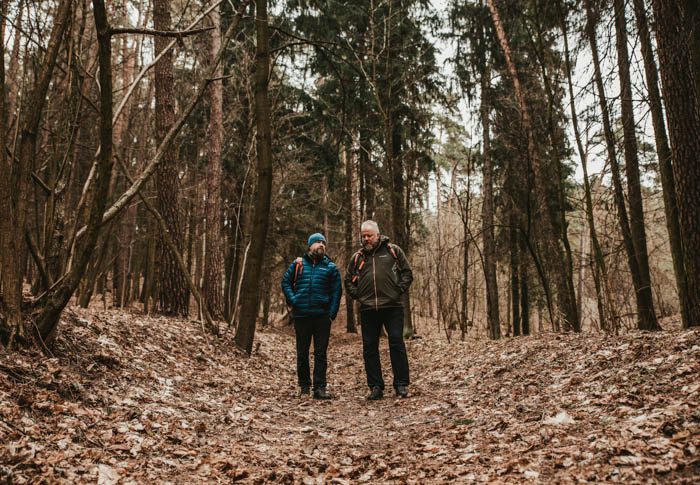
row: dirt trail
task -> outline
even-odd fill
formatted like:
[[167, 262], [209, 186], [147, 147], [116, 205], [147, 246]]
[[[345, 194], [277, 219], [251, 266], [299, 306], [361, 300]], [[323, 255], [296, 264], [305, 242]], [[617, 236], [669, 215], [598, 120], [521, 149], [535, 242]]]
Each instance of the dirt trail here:
[[[503, 482], [697, 482], [700, 478], [700, 331], [635, 334], [617, 338], [589, 335], [549, 335], [499, 341], [444, 342], [444, 337], [432, 336], [407, 342], [412, 375], [411, 397], [396, 399], [390, 389], [384, 400], [368, 403], [359, 338], [336, 329], [329, 346], [329, 388], [335, 399], [325, 403], [297, 396], [292, 335], [287, 327], [257, 333], [258, 347], [250, 359], [233, 350], [228, 340], [209, 342], [196, 323], [124, 313], [71, 310], [65, 319], [54, 359], [27, 352], [0, 357], [0, 476], [19, 484], [28, 481], [121, 483], [170, 482], [422, 483], [490, 481]], [[381, 347], [386, 381], [392, 382], [385, 340]]]

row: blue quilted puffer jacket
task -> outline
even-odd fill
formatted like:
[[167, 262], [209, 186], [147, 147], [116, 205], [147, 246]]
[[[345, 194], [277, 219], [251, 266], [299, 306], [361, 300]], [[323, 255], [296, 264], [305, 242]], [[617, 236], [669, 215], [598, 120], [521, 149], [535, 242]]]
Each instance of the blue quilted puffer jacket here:
[[[301, 259], [301, 263], [293, 262], [283, 276], [281, 285], [287, 301], [292, 307], [294, 317], [317, 317], [327, 315], [332, 320], [336, 318], [339, 309], [342, 290], [340, 273], [335, 264], [326, 255], [318, 262], [313, 261], [309, 255], [305, 254]], [[294, 282], [296, 267], [297, 263], [302, 265], [297, 272], [296, 282]]]

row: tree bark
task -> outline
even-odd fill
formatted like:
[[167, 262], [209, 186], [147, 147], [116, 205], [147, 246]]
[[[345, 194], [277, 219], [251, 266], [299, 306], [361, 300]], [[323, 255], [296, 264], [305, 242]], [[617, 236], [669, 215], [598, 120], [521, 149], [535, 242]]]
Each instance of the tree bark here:
[[[521, 256], [520, 261], [519, 275], [520, 285], [520, 311], [522, 335], [525, 336], [530, 335], [530, 301], [529, 296], [528, 273], [527, 259]], [[520, 239], [520, 254], [524, 255], [526, 251], [526, 242], [521, 232], [519, 239]]]
[[682, 12], [685, 26], [688, 33], [689, 48], [692, 61], [692, 67], [696, 81], [696, 91], [698, 99], [700, 99], [700, 10], [700, 3], [696, 0], [681, 0]]
[[510, 253], [510, 290], [512, 314], [512, 326], [513, 336], [520, 336], [521, 332], [520, 291], [519, 269], [520, 267], [519, 240], [516, 213], [511, 209], [509, 235]]
[[81, 280], [94, 250], [100, 231], [102, 215], [105, 209], [113, 165], [112, 154], [112, 88], [111, 45], [109, 27], [103, 0], [93, 0], [93, 6], [99, 49], [100, 116], [100, 137], [101, 149], [96, 170], [96, 176], [91, 206], [89, 208], [87, 228], [83, 239], [76, 252], [76, 257], [71, 269], [64, 277], [59, 285], [48, 293], [42, 310], [36, 320], [36, 328], [41, 339], [48, 344], [53, 340], [61, 313], [67, 304]]
[[594, 267], [592, 272], [594, 281], [599, 318], [601, 327], [604, 331], [616, 318], [614, 314], [614, 307], [609, 286], [609, 282], [606, 264], [595, 225], [593, 202], [587, 164], [587, 155], [582, 143], [575, 103], [575, 97], [571, 75], [572, 71], [568, 43], [568, 33], [566, 16], [561, 8], [561, 1], [557, 5], [559, 13], [564, 44], [565, 65], [572, 123], [574, 134], [583, 172], [584, 194], [586, 219], [593, 252]]
[[[112, 271], [112, 306], [120, 309], [129, 303], [129, 278], [130, 268], [129, 262], [135, 222], [135, 207], [131, 205], [118, 223], [115, 254]], [[130, 51], [126, 36], [121, 40], [121, 58], [124, 65], [121, 74], [121, 88], [124, 93], [134, 77], [136, 66], [136, 58], [138, 54], [138, 47]], [[131, 105], [127, 104], [114, 124], [114, 139], [121, 152], [120, 156], [126, 161], [130, 160], [129, 151], [130, 143], [121, 144], [129, 126]]]
[[[566, 217], [567, 202], [565, 190], [565, 182], [562, 170], [562, 158], [560, 154], [558, 138], [560, 130], [555, 118], [555, 113], [558, 102], [548, 71], [542, 29], [542, 24], [539, 20], [536, 24], [537, 30], [537, 42], [530, 36], [533, 49], [536, 54], [542, 75], [543, 86], [547, 97], [547, 125], [551, 148], [550, 163], [554, 170], [556, 183], [555, 188], [557, 200], [556, 211], [552, 215], [552, 226], [558, 230], [559, 238], [564, 248], [566, 288], [569, 300], [575, 303], [578, 310], [578, 300], [575, 289], [573, 274], [573, 255], [568, 236], [568, 223]], [[580, 331], [580, 322], [574, 322], [572, 326], [575, 331]], [[543, 17], [537, 9], [539, 3], [535, 2], [537, 19]]]
[[635, 292], [635, 298], [638, 326], [647, 325], [642, 323], [641, 319], [649, 313], [644, 309], [649, 307], [643, 300], [644, 296], [642, 290], [643, 286], [640, 268], [636, 255], [626, 207], [616, 151], [616, 143], [611, 123], [600, 65], [596, 34], [597, 15], [590, 0], [584, 0], [587, 18], [586, 31], [591, 50], [594, 72], [594, 78], [597, 90], [605, 140], [608, 157], [611, 167], [615, 203], [618, 215], [625, 250]]
[[[15, 24], [15, 39], [10, 57], [10, 61], [8, 67], [6, 79], [7, 84], [5, 88], [6, 96], [6, 115], [5, 126], [6, 132], [11, 129], [15, 122], [15, 114], [17, 94], [19, 90], [19, 81], [21, 78], [19, 74], [19, 63], [21, 42], [19, 42], [19, 34], [22, 27], [22, 23], [25, 1], [19, 1], [19, 8]], [[10, 2], [4, 2], [6, 6]]]
[[641, 330], [661, 330], [655, 314], [649, 266], [640, 177], [635, 125], [634, 110], [632, 100], [632, 90], [627, 43], [625, 0], [614, 0], [614, 5], [616, 40], [621, 89], [621, 111], [623, 127], [625, 162], [625, 169], [627, 178], [628, 198], [630, 213], [630, 225], [633, 249], [639, 270], [640, 286], [636, 289], [638, 296], [640, 313], [637, 327]]
[[674, 162], [674, 173], [680, 222], [684, 267], [687, 278], [687, 297], [688, 319], [686, 327], [700, 326], [700, 163], [700, 102], [697, 92], [697, 80], [691, 67], [692, 55], [689, 43], [689, 35], [683, 22], [683, 12], [679, 3], [673, 0], [654, 0], [653, 6], [656, 19], [658, 54], [660, 63], [663, 95], [666, 102], [671, 148]]
[[501, 338], [498, 290], [496, 272], [496, 247], [494, 237], [493, 175], [492, 163], [490, 151], [490, 84], [491, 80], [490, 69], [484, 58], [481, 82], [481, 98], [480, 113], [482, 129], [482, 171], [483, 175], [482, 188], [482, 227], [484, 271], [486, 286], [486, 301], [489, 336], [492, 340]]
[[[659, 86], [659, 81], [657, 68], [643, 0], [634, 0], [634, 5], [636, 20], [647, 83], [648, 97], [655, 136], [655, 142], [663, 191], [665, 213], [679, 302], [683, 325], [687, 326], [689, 311], [688, 307], [686, 274], [683, 264], [683, 248], [681, 243], [680, 226], [675, 184], [673, 178], [673, 166], [671, 149], [669, 144]], [[696, 25], [696, 37], [700, 30]]]
[[240, 319], [234, 343], [248, 354], [252, 352], [257, 317], [259, 307], [260, 277], [264, 256], [268, 231], [272, 180], [271, 125], [271, 116], [268, 95], [268, 83], [270, 67], [269, 36], [268, 29], [267, 0], [256, 0], [256, 66], [254, 75], [255, 89], [255, 105], [257, 136], [257, 161], [258, 173], [252, 233], [252, 246], [247, 260], [242, 287]]
[[[223, 127], [223, 80], [219, 79], [212, 81], [210, 88], [210, 111], [209, 134], [207, 142], [209, 157], [207, 168], [206, 227], [204, 293], [206, 304], [213, 318], [218, 319], [223, 319], [223, 284], [222, 275], [223, 263], [221, 205], [222, 163]], [[221, 78], [223, 70], [217, 60], [217, 55], [221, 45], [221, 25], [219, 9], [215, 8], [210, 14], [213, 29], [210, 38], [210, 62], [219, 66], [214, 72], [214, 78]]]
[[41, 119], [56, 62], [61, 44], [68, 26], [71, 9], [71, 0], [64, 0], [58, 5], [47, 49], [32, 92], [28, 95], [21, 131], [19, 146], [19, 162], [17, 166], [11, 163], [2, 178], [5, 179], [0, 187], [0, 199], [3, 205], [11, 209], [5, 213], [3, 224], [10, 228], [0, 232], [4, 233], [3, 244], [3, 268], [2, 272], [3, 304], [6, 320], [0, 332], [7, 334], [0, 337], [11, 345], [16, 338], [22, 339], [25, 337], [22, 325], [21, 306], [25, 256], [28, 250], [25, 241], [29, 186], [30, 167], [35, 158], [37, 138]]
[[[345, 193], [345, 237], [344, 248], [348, 264], [353, 254], [353, 245], [356, 223], [354, 204], [355, 200], [354, 195], [354, 156], [350, 148], [346, 147], [342, 147], [341, 155], [345, 162], [345, 172], [346, 176]], [[345, 294], [346, 312], [346, 329], [347, 333], [356, 333], [357, 331], [355, 323], [354, 300]]]
[[[156, 173], [156, 186], [159, 212], [166, 222], [168, 230], [175, 243], [178, 250], [181, 254], [184, 248], [182, 215], [180, 209], [180, 186], [175, 148], [171, 145], [165, 152]], [[160, 275], [161, 287], [159, 296], [160, 310], [167, 315], [187, 316], [189, 311], [189, 295], [186, 282], [177, 265], [175, 257], [169, 250], [165, 241], [161, 237], [160, 246]], [[172, 50], [167, 50], [155, 66], [155, 120], [157, 141], [162, 141], [174, 123], [175, 112], [174, 107], [174, 97], [173, 54]], [[166, 31], [171, 29], [170, 0], [153, 0], [153, 23], [156, 30]], [[170, 41], [165, 37], [156, 36], [154, 40], [156, 57], [165, 51]]]
[[[12, 280], [8, 282], [5, 276], [13, 254], [15, 239], [13, 235], [14, 228], [12, 224], [12, 218], [11, 177], [0, 176], [0, 212], [6, 216], [0, 218], [0, 290], [4, 288], [14, 288], [16, 284]], [[5, 37], [4, 18], [0, 32], [0, 59], [4, 59], [0, 64], [0, 173], [7, 174], [12, 174], [12, 159], [6, 155], [6, 123], [7, 115], [4, 53]], [[0, 343], [4, 342], [13, 333], [14, 329], [21, 325], [21, 309], [16, 306], [19, 302], [15, 296], [4, 297], [4, 293], [11, 293], [7, 291], [0, 291], [0, 302], [6, 314], [6, 319], [0, 319]]]

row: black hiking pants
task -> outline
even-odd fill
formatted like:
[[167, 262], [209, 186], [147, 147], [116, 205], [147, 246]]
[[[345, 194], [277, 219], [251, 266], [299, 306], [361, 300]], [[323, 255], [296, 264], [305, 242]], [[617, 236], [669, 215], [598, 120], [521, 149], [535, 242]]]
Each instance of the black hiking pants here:
[[312, 340], [313, 339], [314, 351], [313, 389], [326, 388], [327, 359], [327, 349], [329, 341], [331, 325], [331, 319], [327, 316], [321, 317], [303, 317], [294, 319], [296, 338], [297, 372], [298, 380], [299, 387], [311, 387], [312, 382], [311, 380], [309, 362], [309, 353]]
[[379, 350], [379, 342], [382, 325], [385, 329], [388, 337], [390, 358], [394, 378], [393, 387], [409, 384], [409, 367], [406, 348], [403, 337], [403, 308], [399, 307], [392, 308], [381, 308], [377, 310], [366, 308], [361, 308], [360, 313], [364, 363], [367, 377], [367, 383], [370, 389], [376, 386], [383, 390], [385, 386], [382, 373]]

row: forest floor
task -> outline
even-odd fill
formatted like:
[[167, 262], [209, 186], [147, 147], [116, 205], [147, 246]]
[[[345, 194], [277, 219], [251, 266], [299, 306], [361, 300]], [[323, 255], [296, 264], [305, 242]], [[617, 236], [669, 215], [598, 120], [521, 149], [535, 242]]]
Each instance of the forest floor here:
[[[256, 348], [250, 359], [232, 348], [230, 336], [212, 341], [196, 322], [146, 316], [136, 313], [71, 309], [66, 311], [53, 357], [30, 351], [8, 354], [0, 352], [0, 482], [194, 483], [213, 482], [353, 483], [532, 482], [650, 482], [699, 483], [700, 472], [700, 331], [635, 332], [617, 337], [551, 334], [498, 341], [448, 341], [438, 333], [407, 342], [412, 375], [409, 399], [397, 399], [390, 390], [382, 401], [368, 402], [359, 337], [335, 327], [329, 349], [329, 389], [335, 398], [327, 403], [297, 396], [293, 335], [290, 327], [270, 328], [256, 333]], [[382, 343], [385, 378], [392, 382], [385, 339]]]

